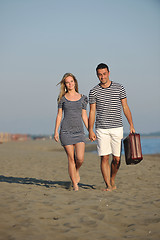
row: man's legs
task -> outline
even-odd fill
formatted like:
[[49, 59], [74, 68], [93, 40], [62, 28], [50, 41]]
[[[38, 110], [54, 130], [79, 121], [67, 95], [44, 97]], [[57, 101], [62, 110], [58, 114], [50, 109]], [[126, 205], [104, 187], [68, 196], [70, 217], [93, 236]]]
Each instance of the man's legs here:
[[120, 157], [113, 156], [113, 159], [111, 165], [111, 183], [112, 189], [116, 189], [115, 180], [116, 175], [120, 166]]
[[[101, 169], [102, 175], [106, 184], [107, 188], [106, 190], [109, 191], [113, 189], [116, 189], [115, 182], [115, 177], [118, 171], [120, 165], [121, 145], [121, 140], [123, 137], [123, 127], [119, 127], [121, 128], [103, 129], [97, 129], [96, 132], [98, 143], [97, 145], [98, 155], [101, 156]], [[112, 154], [113, 154], [113, 159], [111, 164], [111, 168], [110, 169], [109, 160], [109, 155]]]
[[111, 130], [111, 134], [112, 142], [111, 140], [112, 151], [113, 157], [111, 165], [111, 183], [112, 189], [116, 189], [115, 180], [116, 175], [120, 166], [121, 152], [121, 140], [123, 137], [123, 127], [118, 128], [112, 129]]
[[109, 155], [104, 155], [106, 156], [101, 156], [101, 169], [102, 175], [106, 184], [107, 188], [105, 190], [107, 191], [111, 191], [112, 189], [111, 183], [110, 180], [110, 170], [109, 159]]
[[111, 163], [111, 168], [110, 170], [109, 159], [109, 155], [105, 155], [107, 156], [101, 156], [101, 169], [102, 175], [106, 184], [107, 188], [104, 190], [109, 191], [114, 190], [116, 189], [115, 180], [116, 175], [120, 166], [120, 157], [113, 156], [113, 159]]

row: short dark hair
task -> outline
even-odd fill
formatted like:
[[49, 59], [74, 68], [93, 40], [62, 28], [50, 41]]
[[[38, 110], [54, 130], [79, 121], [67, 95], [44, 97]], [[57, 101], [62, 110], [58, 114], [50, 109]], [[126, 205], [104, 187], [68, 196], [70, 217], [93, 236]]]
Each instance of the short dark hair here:
[[109, 72], [109, 68], [106, 64], [102, 63], [101, 63], [97, 66], [96, 71], [97, 74], [98, 69], [102, 69], [107, 68], [108, 73]]

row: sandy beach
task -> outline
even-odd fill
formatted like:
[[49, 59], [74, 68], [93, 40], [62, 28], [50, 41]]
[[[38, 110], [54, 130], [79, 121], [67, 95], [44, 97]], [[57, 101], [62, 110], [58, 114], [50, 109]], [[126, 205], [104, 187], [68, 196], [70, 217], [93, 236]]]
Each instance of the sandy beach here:
[[116, 180], [117, 190], [110, 192], [104, 192], [101, 190], [105, 187], [99, 167], [100, 162], [97, 154], [92, 152], [97, 147], [93, 144], [86, 144], [85, 160], [80, 171], [81, 179], [78, 192], [73, 191], [68, 174], [67, 157], [61, 145], [51, 140], [31, 140], [23, 142], [9, 142], [0, 144], [0, 161], [1, 165], [0, 170], [0, 240], [96, 240], [100, 239], [109, 240], [119, 240], [123, 239], [140, 240], [160, 240], [160, 190], [159, 186], [160, 178], [160, 155], [145, 155], [143, 161], [136, 165], [127, 166], [122, 155], [121, 165]]

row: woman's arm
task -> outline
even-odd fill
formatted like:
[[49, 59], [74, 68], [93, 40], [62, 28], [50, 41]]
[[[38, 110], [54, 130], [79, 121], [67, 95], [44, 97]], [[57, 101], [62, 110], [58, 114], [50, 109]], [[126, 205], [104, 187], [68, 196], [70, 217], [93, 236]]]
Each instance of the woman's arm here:
[[58, 131], [62, 118], [62, 108], [59, 108], [58, 111], [56, 119], [55, 127], [54, 136], [55, 141], [58, 142], [59, 140], [59, 136]]
[[85, 125], [85, 126], [87, 129], [88, 131], [88, 120], [87, 111], [84, 109], [82, 109], [82, 119]]

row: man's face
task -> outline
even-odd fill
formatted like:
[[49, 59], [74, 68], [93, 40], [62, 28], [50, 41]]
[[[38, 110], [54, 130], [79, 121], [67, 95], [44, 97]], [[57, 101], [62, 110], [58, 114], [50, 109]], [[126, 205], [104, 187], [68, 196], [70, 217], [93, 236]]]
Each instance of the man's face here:
[[110, 71], [109, 73], [107, 69], [108, 68], [103, 68], [105, 69], [98, 69], [97, 71], [97, 75], [99, 79], [102, 84], [106, 84], [109, 80]]

